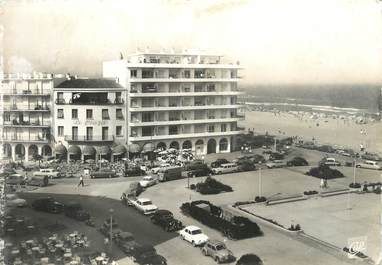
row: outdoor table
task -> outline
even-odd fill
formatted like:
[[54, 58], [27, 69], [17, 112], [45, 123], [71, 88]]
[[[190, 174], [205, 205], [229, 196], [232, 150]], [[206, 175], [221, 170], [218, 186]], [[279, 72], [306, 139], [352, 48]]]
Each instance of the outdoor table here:
[[16, 222], [20, 225], [24, 223], [24, 220], [22, 219], [17, 219]]
[[44, 257], [40, 259], [41, 263], [48, 263], [49, 262], [49, 258], [48, 257]]
[[20, 259], [16, 259], [13, 264], [16, 265], [21, 265], [23, 263]]
[[59, 243], [54, 246], [57, 248], [61, 248], [62, 249], [63, 248], [63, 244], [61, 243]]
[[32, 247], [32, 251], [35, 251], [37, 252], [41, 249], [38, 247]]
[[71, 253], [65, 253], [64, 256], [65, 258], [69, 258], [73, 256], [72, 255]]
[[54, 241], [56, 240], [56, 237], [52, 236], [53, 237], [49, 237], [49, 240]]

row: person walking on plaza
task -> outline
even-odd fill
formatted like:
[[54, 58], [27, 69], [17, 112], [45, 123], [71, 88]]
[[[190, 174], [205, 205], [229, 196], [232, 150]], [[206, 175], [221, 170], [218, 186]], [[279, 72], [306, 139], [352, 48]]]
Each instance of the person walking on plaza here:
[[83, 188], [84, 186], [83, 176], [81, 174], [80, 179], [80, 181], [78, 185], [78, 188], [81, 184]]

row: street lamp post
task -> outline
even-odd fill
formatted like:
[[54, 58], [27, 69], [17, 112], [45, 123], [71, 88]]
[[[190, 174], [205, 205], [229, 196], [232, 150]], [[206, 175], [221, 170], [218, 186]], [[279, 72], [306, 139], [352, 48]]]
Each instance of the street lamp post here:
[[114, 210], [112, 209], [109, 210], [110, 216], [110, 240], [109, 245], [110, 249], [109, 251], [111, 256], [112, 252], [112, 237], [113, 221], [113, 214]]
[[353, 174], [353, 185], [355, 185], [356, 181], [356, 161], [357, 161], [355, 157], [354, 159]]
[[261, 164], [261, 160], [259, 163], [259, 197], [262, 197], [262, 179]]

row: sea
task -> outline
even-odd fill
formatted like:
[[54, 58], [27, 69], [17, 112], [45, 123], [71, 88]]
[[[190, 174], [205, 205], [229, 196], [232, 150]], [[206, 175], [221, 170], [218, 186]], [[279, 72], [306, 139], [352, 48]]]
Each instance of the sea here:
[[377, 115], [381, 109], [382, 105], [381, 90], [382, 85], [376, 84], [339, 85], [257, 85], [242, 87], [246, 94], [239, 100], [249, 105], [261, 107], [268, 109], [273, 108], [284, 110], [291, 110], [302, 111], [307, 110], [311, 111], [340, 113], [357, 114], [366, 114]]

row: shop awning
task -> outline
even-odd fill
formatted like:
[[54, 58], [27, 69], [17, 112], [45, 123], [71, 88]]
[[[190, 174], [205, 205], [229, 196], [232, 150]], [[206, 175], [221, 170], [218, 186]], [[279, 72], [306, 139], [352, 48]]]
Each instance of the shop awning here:
[[130, 144], [128, 147], [128, 151], [132, 153], [139, 153], [141, 149], [139, 145], [137, 144]]
[[145, 153], [148, 152], [152, 152], [155, 148], [153, 144], [151, 143], [146, 143], [143, 147], [143, 151], [141, 151]]
[[81, 151], [80, 147], [76, 146], [77, 145], [73, 145], [69, 147], [68, 152], [70, 155], [81, 155]]
[[126, 149], [123, 145], [119, 145], [117, 146], [114, 148], [113, 148], [112, 152], [113, 150], [113, 155], [121, 155], [125, 153], [126, 153]]
[[83, 154], [87, 156], [94, 156], [96, 153], [96, 149], [92, 146], [85, 146], [83, 150]]
[[111, 151], [111, 150], [109, 146], [103, 146], [99, 149], [101, 150], [99, 151], [101, 155], [107, 155], [112, 152]]
[[67, 152], [67, 150], [65, 146], [61, 144], [57, 145], [55, 147], [55, 153], [60, 155], [62, 154], [66, 154]]

